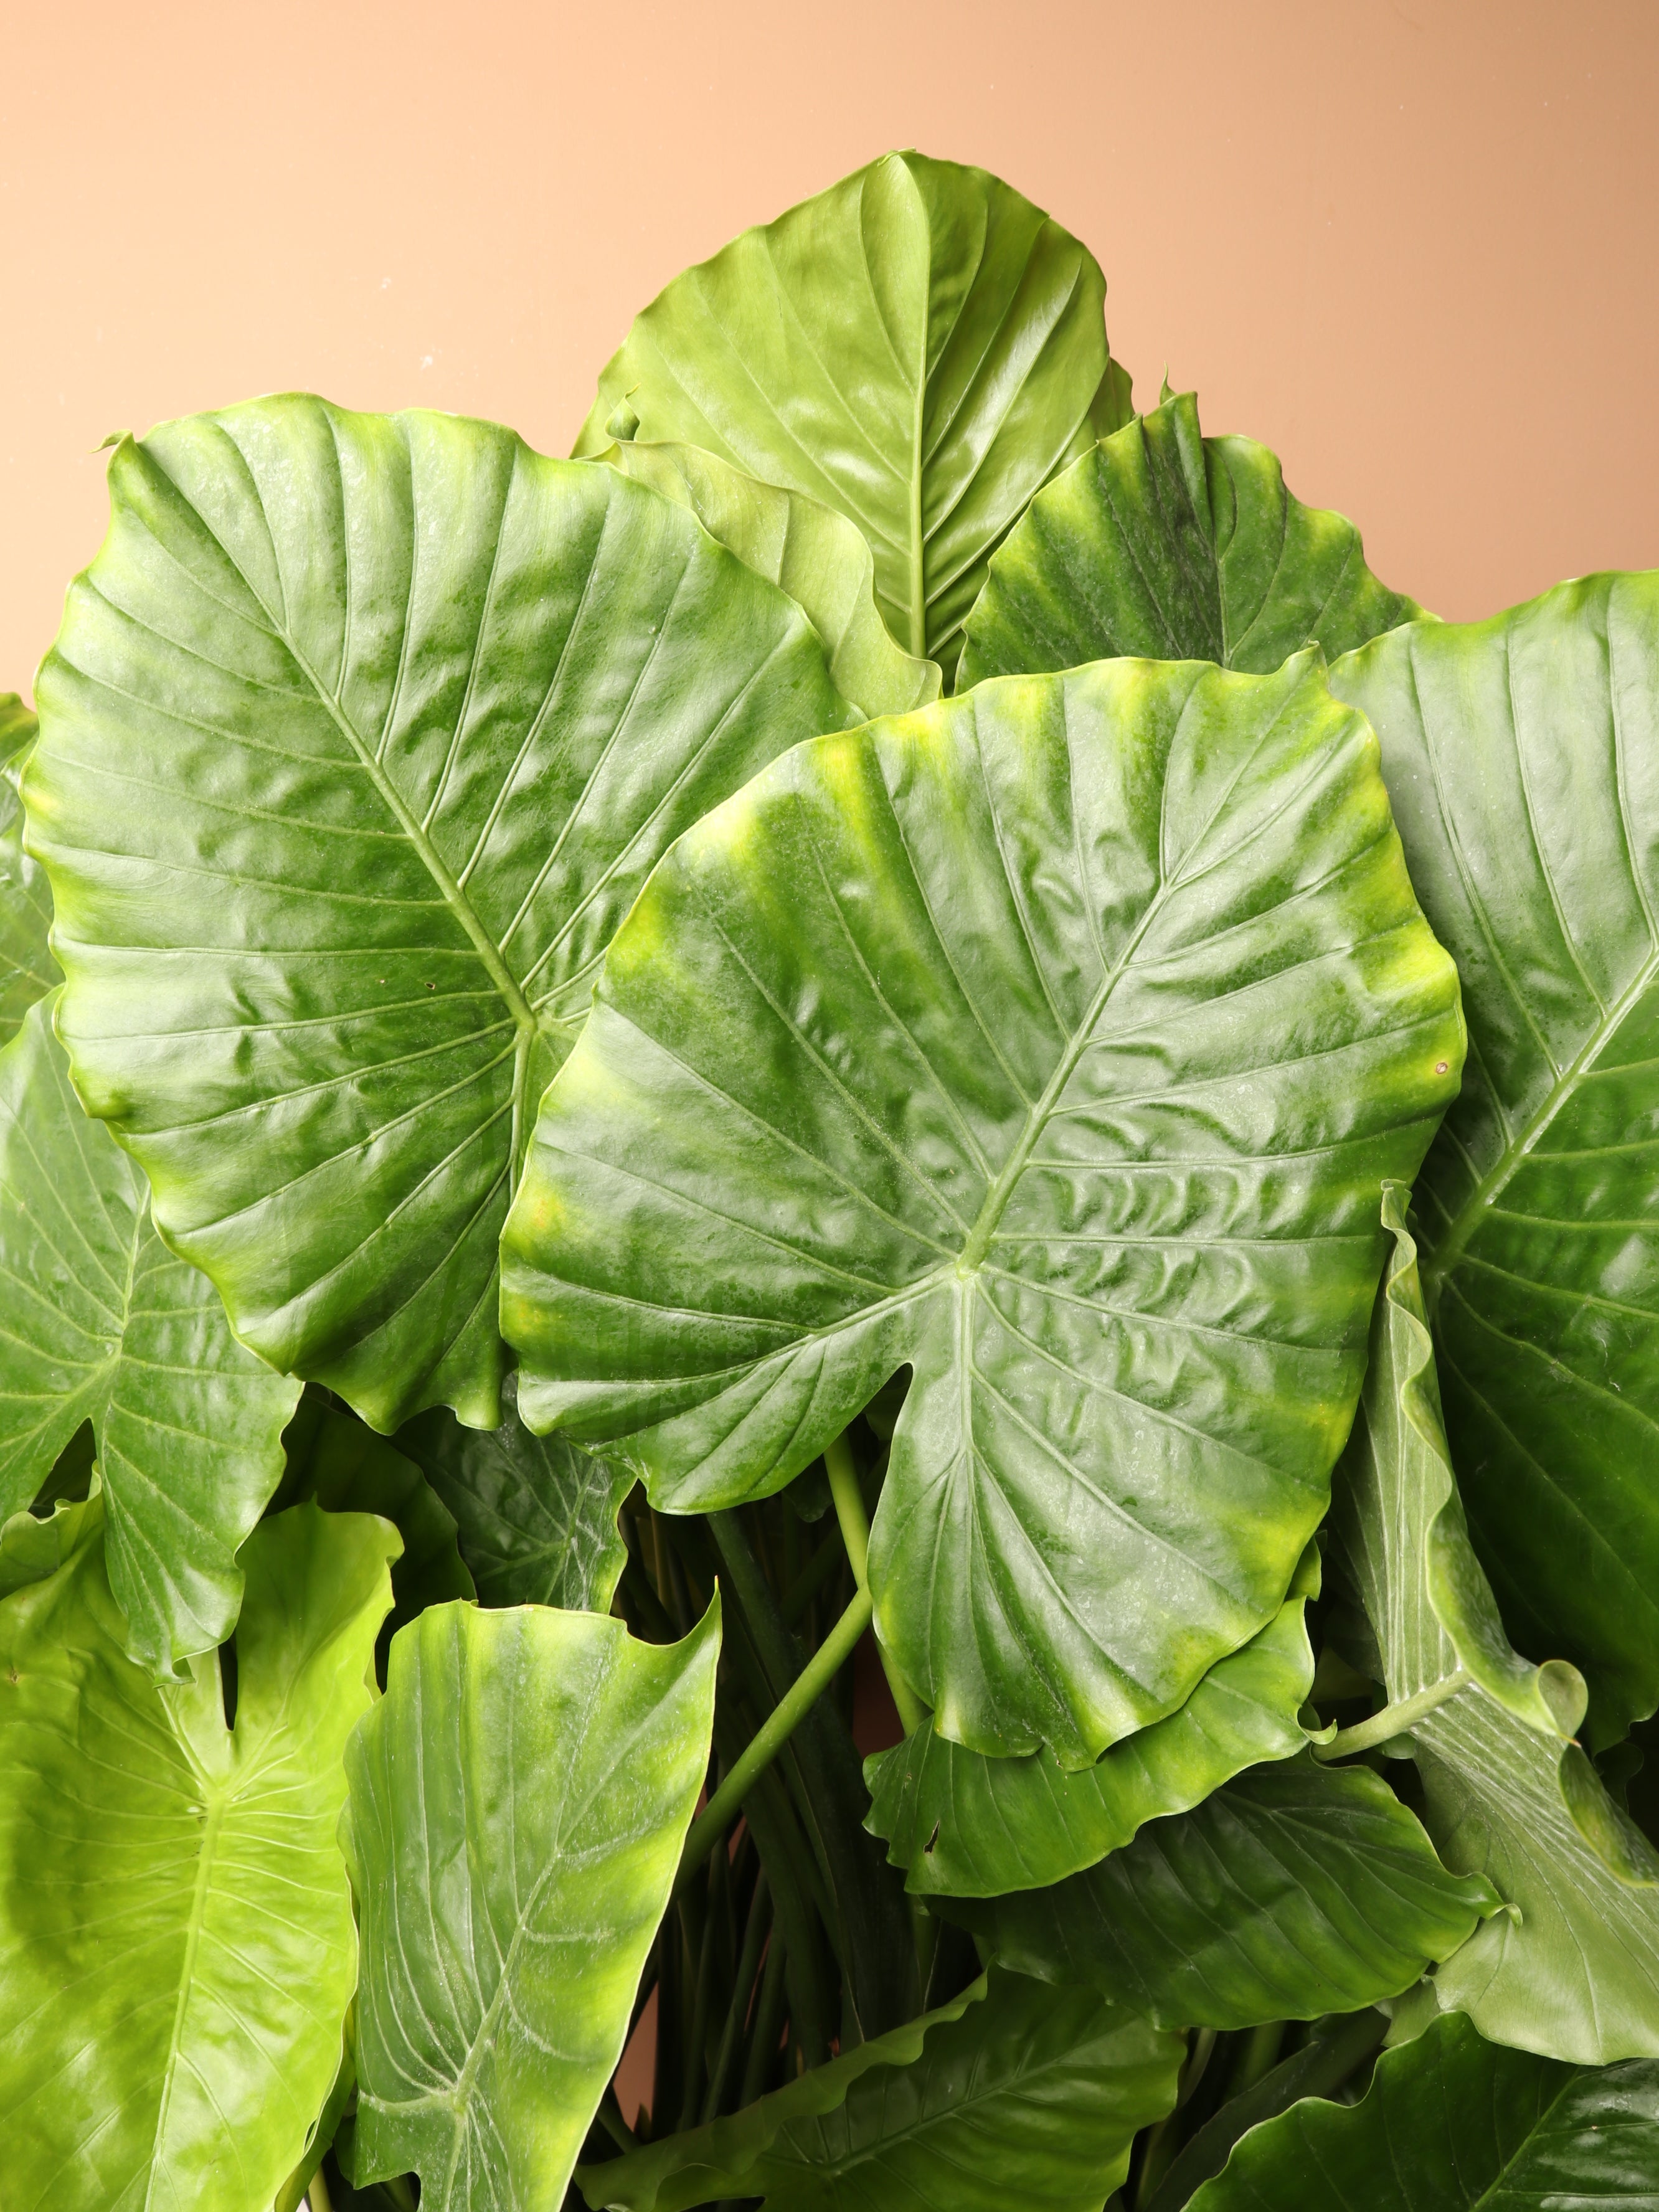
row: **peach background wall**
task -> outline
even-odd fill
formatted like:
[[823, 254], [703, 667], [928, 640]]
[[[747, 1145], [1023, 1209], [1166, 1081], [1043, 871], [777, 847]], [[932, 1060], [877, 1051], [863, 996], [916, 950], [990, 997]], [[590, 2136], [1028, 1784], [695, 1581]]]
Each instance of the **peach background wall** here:
[[359, 408], [433, 405], [505, 419], [544, 450], [568, 450], [600, 366], [638, 307], [678, 268], [896, 143], [994, 167], [1086, 239], [1107, 270], [1109, 330], [1149, 405], [1163, 371], [1199, 390], [1206, 428], [1249, 430], [1279, 450], [1294, 489], [1354, 516], [1382, 577], [1452, 617], [1480, 614], [1588, 568], [1659, 565], [1659, 3], [1634, 0], [1194, 0], [1175, 8], [1046, 0], [271, 0], [265, 6], [186, 0], [10, 0], [0, 11], [0, 265], [8, 325], [0, 345], [0, 687], [24, 688], [55, 629], [64, 580], [94, 552], [103, 529], [102, 435], [273, 388], [312, 387]]

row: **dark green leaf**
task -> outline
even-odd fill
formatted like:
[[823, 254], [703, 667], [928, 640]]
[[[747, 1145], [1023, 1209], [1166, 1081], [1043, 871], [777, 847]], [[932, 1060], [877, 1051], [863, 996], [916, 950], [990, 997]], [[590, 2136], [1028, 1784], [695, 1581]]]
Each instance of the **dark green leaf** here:
[[716, 1509], [780, 1488], [906, 1363], [913, 1366], [869, 1553], [878, 1634], [949, 1738], [998, 1755], [1053, 1746], [1068, 1769], [1182, 1705], [1211, 1665], [1272, 1619], [1326, 1504], [1328, 1469], [1351, 1422], [1382, 1243], [1374, 1229], [1379, 1180], [1411, 1170], [1456, 1081], [1462, 1042], [1453, 973], [1415, 908], [1364, 721], [1339, 712], [1306, 658], [1270, 678], [1133, 660], [997, 684], [908, 717], [800, 747], [684, 837], [654, 873], [609, 956], [587, 1030], [547, 1096], [504, 1242], [503, 1323], [523, 1360], [519, 1403], [531, 1423], [615, 1447], [671, 1511]]
[[22, 849], [23, 812], [18, 789], [21, 769], [36, 733], [36, 720], [15, 693], [0, 693], [0, 1047], [14, 1036], [27, 1007], [45, 994], [58, 980], [58, 971], [46, 942], [52, 919], [51, 896], [44, 872]]
[[63, 631], [38, 680], [43, 725], [25, 781], [31, 841], [52, 874], [66, 989], [58, 1020], [82, 1099], [116, 1127], [149, 1174], [163, 1235], [215, 1279], [240, 1336], [277, 1367], [327, 1382], [382, 1431], [435, 1402], [493, 1425], [503, 1363], [495, 1316], [496, 1241], [533, 1103], [584, 1021], [597, 961], [653, 860], [674, 836], [787, 744], [846, 720], [816, 635], [797, 605], [711, 540], [690, 514], [611, 471], [539, 458], [505, 429], [430, 413], [379, 418], [290, 396], [170, 424], [113, 453], [110, 536], [70, 594]]
[[1334, 657], [1421, 613], [1414, 601], [1385, 589], [1365, 567], [1358, 532], [1340, 514], [1307, 507], [1287, 491], [1277, 458], [1251, 439], [1201, 436], [1194, 395], [1184, 393], [1104, 439], [1039, 494], [992, 560], [982, 594], [967, 618], [960, 681], [964, 687], [994, 675], [1062, 669], [1116, 654], [1205, 660], [1266, 674], [1310, 641]]

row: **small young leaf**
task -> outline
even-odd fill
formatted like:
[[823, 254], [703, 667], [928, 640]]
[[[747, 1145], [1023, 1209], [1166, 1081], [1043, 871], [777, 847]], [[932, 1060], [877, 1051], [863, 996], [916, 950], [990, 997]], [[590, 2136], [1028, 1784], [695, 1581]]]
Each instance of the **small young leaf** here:
[[21, 769], [37, 732], [36, 720], [15, 693], [0, 693], [0, 1047], [13, 1037], [27, 1008], [52, 988], [59, 976], [46, 941], [52, 915], [50, 892], [44, 872], [22, 849], [23, 811], [18, 788]]

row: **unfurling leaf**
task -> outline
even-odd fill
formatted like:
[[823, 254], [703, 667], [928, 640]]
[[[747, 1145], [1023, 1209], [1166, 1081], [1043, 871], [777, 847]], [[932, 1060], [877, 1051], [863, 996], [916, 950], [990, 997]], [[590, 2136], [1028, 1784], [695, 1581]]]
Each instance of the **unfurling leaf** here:
[[247, 1590], [237, 1632], [235, 1725], [226, 1728], [218, 1655], [197, 1659], [185, 1682], [158, 1687], [124, 1656], [125, 1628], [105, 1578], [96, 1506], [82, 1511], [82, 1540], [60, 1570], [0, 1602], [0, 2113], [7, 2201], [64, 2212], [94, 2206], [211, 2206], [214, 2212], [265, 2212], [301, 2155], [338, 2067], [357, 1960], [349, 1890], [335, 1832], [345, 1796], [343, 1743], [370, 1699], [373, 1643], [391, 1595], [386, 1566], [398, 1539], [383, 1522], [301, 1507], [262, 1523], [242, 1550]]
[[358, 1998], [356, 2176], [359, 2185], [416, 2169], [427, 2212], [556, 2212], [599, 2100], [620, 2057], [641, 1969], [665, 1904], [708, 1756], [720, 1624], [717, 1601], [684, 1643], [662, 1648], [631, 1641], [621, 1622], [584, 1613], [448, 1606], [428, 1610], [393, 1641], [386, 1696], [363, 1721], [347, 1751], [351, 1814], [344, 1833], [359, 1902], [364, 1957]]
[[239, 1336], [279, 1369], [325, 1382], [382, 1431], [440, 1401], [486, 1427], [499, 1417], [496, 1241], [534, 1103], [584, 1022], [597, 961], [653, 862], [674, 836], [789, 744], [847, 720], [817, 635], [794, 603], [713, 542], [689, 513], [611, 471], [540, 458], [505, 429], [431, 413], [374, 417], [289, 396], [169, 424], [113, 453], [111, 535], [70, 596], [63, 630], [38, 679], [43, 726], [24, 781], [32, 842], [52, 878], [65, 990], [58, 1020], [81, 1095], [147, 1169], [163, 1235], [217, 1284]]
[[720, 1509], [781, 1488], [908, 1362], [912, 1369], [869, 1553], [877, 1626], [885, 1648], [950, 1739], [999, 1755], [1052, 1745], [1068, 1770], [1182, 1705], [1210, 1667], [1271, 1620], [1328, 1503], [1328, 1471], [1351, 1422], [1379, 1259], [1375, 1194], [1384, 1176], [1411, 1173], [1456, 1081], [1463, 1043], [1454, 974], [1413, 899], [1364, 722], [1336, 708], [1307, 658], [1268, 678], [1139, 661], [998, 684], [915, 714], [799, 747], [685, 836], [654, 872], [608, 957], [587, 1030], [547, 1095], [503, 1243], [503, 1326], [521, 1356], [520, 1412], [634, 1464], [668, 1510]]

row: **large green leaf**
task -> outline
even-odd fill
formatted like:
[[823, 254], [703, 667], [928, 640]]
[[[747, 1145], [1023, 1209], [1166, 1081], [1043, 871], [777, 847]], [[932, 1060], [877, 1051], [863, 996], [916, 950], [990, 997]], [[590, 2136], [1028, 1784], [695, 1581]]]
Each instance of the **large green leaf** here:
[[1053, 1746], [1068, 1769], [1181, 1705], [1211, 1665], [1272, 1619], [1328, 1498], [1328, 1471], [1351, 1421], [1382, 1244], [1374, 1228], [1379, 1179], [1411, 1171], [1456, 1079], [1462, 1045], [1454, 974], [1415, 908], [1364, 720], [1336, 708], [1307, 658], [1269, 678], [1136, 661], [994, 684], [908, 717], [799, 747], [684, 838], [655, 872], [609, 955], [587, 1030], [546, 1097], [503, 1243], [503, 1322], [523, 1361], [519, 1403], [530, 1423], [614, 1445], [672, 1511], [725, 1507], [787, 1482], [905, 1362], [913, 1365], [869, 1553], [878, 1634], [949, 1738], [994, 1754]]
[[449, 1606], [428, 1610], [393, 1641], [387, 1695], [360, 1726], [347, 1752], [351, 1808], [345, 1838], [359, 1901], [364, 1955], [358, 2002], [355, 2178], [359, 2185], [416, 2169], [427, 2212], [556, 2212], [600, 2096], [621, 2055], [640, 1971], [666, 1902], [708, 1756], [720, 1630], [718, 1601], [684, 1643], [662, 1648], [632, 1641], [620, 1622], [585, 1613]]
[[82, 1099], [116, 1127], [149, 1174], [162, 1233], [215, 1279], [240, 1337], [276, 1366], [328, 1382], [381, 1430], [437, 1401], [483, 1427], [497, 1419], [502, 1359], [494, 1308], [496, 1240], [533, 1102], [583, 1023], [597, 961], [654, 859], [675, 835], [792, 741], [845, 722], [818, 639], [796, 605], [709, 538], [690, 513], [611, 471], [540, 458], [505, 429], [430, 413], [379, 418], [290, 396], [173, 423], [114, 451], [110, 537], [70, 595], [63, 630], [38, 679], [43, 726], [24, 781], [32, 842], [52, 874], [66, 989], [58, 1019]]
[[495, 1607], [533, 1603], [568, 1609], [608, 1613], [627, 1556], [617, 1516], [635, 1478], [632, 1470], [590, 1455], [560, 1436], [536, 1437], [518, 1419], [514, 1385], [504, 1390], [502, 1423], [489, 1432], [465, 1429], [444, 1408], [424, 1413], [399, 1432], [398, 1445], [420, 1468], [455, 1522], [464, 1556], [483, 1604]]
[[21, 769], [36, 733], [36, 720], [15, 693], [0, 693], [0, 1046], [15, 1034], [27, 1007], [49, 991], [58, 975], [47, 944], [52, 915], [50, 891], [43, 870], [22, 849], [23, 811], [18, 788]]
[[1331, 682], [1373, 721], [1414, 884], [1462, 975], [1471, 1045], [1464, 1090], [1429, 1158], [1416, 1195], [1426, 1296], [1451, 1445], [1474, 1538], [1513, 1635], [1534, 1656], [1565, 1655], [1590, 1678], [1595, 1741], [1611, 1741], [1659, 1698], [1659, 1218], [1650, 1202], [1659, 1150], [1659, 573], [1572, 582], [1486, 623], [1413, 626], [1343, 661]]
[[1173, 2106], [1182, 2043], [1085, 1990], [1058, 1991], [996, 1972], [955, 2003], [851, 2051], [732, 2117], [603, 2166], [584, 2167], [578, 2179], [591, 2206], [622, 2212], [673, 2212], [726, 2197], [761, 2198], [776, 2212], [1097, 2212], [1103, 2199], [1126, 2175], [1133, 2136]]
[[187, 1682], [158, 1688], [123, 1655], [124, 1627], [104, 1575], [94, 1508], [67, 1565], [0, 1602], [0, 1669], [9, 1685], [0, 1707], [0, 2108], [7, 2202], [52, 2212], [210, 2205], [215, 2212], [264, 2212], [298, 2160], [337, 2069], [356, 1960], [350, 1893], [335, 1833], [346, 1790], [341, 1755], [350, 1728], [369, 1705], [374, 1638], [391, 1598], [386, 1566], [398, 1539], [383, 1522], [302, 1507], [264, 1522], [243, 1549], [247, 1592], [237, 1633], [235, 1726], [226, 1729], [218, 1655], [197, 1660]]
[[1304, 1620], [1304, 1604], [1319, 1590], [1318, 1552], [1310, 1546], [1285, 1607], [1257, 1637], [1214, 1664], [1178, 1711], [1113, 1745], [1091, 1767], [1067, 1775], [1048, 1748], [1024, 1758], [991, 1759], [948, 1741], [926, 1723], [899, 1745], [866, 1760], [865, 1772], [872, 1802], [867, 1826], [887, 1840], [890, 1859], [908, 1869], [907, 1887], [912, 1893], [979, 1897], [1046, 1887], [1118, 1850], [1148, 1821], [1191, 1808], [1246, 1765], [1291, 1756], [1307, 1737], [1297, 1717], [1313, 1684], [1314, 1662]]
[[594, 457], [690, 509], [709, 533], [799, 602], [827, 647], [831, 676], [842, 694], [868, 715], [899, 713], [930, 703], [939, 696], [941, 675], [937, 663], [907, 653], [889, 634], [875, 601], [873, 555], [858, 528], [842, 514], [803, 493], [767, 483], [694, 445], [628, 441], [611, 445]]
[[1383, 1212], [1397, 1247], [1377, 1306], [1364, 1400], [1337, 1480], [1333, 1522], [1340, 1554], [1377, 1640], [1377, 1662], [1391, 1701], [1421, 1700], [1407, 1734], [1425, 1788], [1427, 1826], [1448, 1865], [1486, 1875], [1516, 1911], [1491, 1921], [1434, 1978], [1433, 1993], [1443, 2009], [1464, 2008], [1487, 2037], [1583, 2064], [1659, 2053], [1659, 1857], [1607, 1795], [1574, 1735], [1585, 1707], [1583, 1679], [1563, 1662], [1531, 1668], [1510, 1650], [1490, 1589], [1472, 1552], [1444, 1440], [1413, 1242], [1405, 1228], [1403, 1190], [1388, 1192]]
[[911, 653], [955, 665], [962, 620], [978, 592], [988, 556], [1047, 477], [1128, 415], [1127, 380], [1108, 356], [1103, 316], [1105, 280], [1083, 246], [1011, 188], [979, 169], [896, 152], [862, 169], [677, 277], [639, 317], [605, 372], [576, 451], [592, 454], [618, 436], [691, 443], [765, 481], [809, 495], [855, 522], [874, 555], [876, 597], [892, 636]]
[[1366, 2096], [1354, 2107], [1310, 2099], [1247, 2134], [1235, 2149], [1226, 2170], [1191, 2199], [1191, 2212], [1659, 2212], [1659, 2066], [1644, 2061], [1586, 2071], [1485, 2043], [1464, 2021], [1445, 2020], [1414, 2044], [1382, 2057]]
[[1058, 1983], [1089, 1985], [1167, 2026], [1200, 2025], [1222, 2029], [1356, 2010], [1405, 1992], [1431, 1962], [1451, 1956], [1499, 1900], [1484, 1880], [1448, 1874], [1416, 1818], [1368, 1769], [1322, 1769], [1306, 1756], [1241, 1773], [1190, 1812], [1149, 1823], [1127, 1846], [1054, 1887], [955, 1908], [1009, 1966]]
[[65, 1056], [52, 1030], [56, 994], [31, 1007], [19, 1033], [0, 1054], [0, 1513], [27, 1506], [82, 1422], [92, 1422], [105, 1482], [109, 1581], [127, 1620], [131, 1655], [160, 1675], [221, 1642], [235, 1622], [243, 1584], [236, 1553], [275, 1490], [283, 1471], [282, 1433], [301, 1389], [237, 1344], [211, 1282], [167, 1249], [152, 1228], [146, 1180], [103, 1125], [85, 1116], [70, 1087]]
[[1231, 668], [1267, 673], [1310, 641], [1334, 657], [1421, 613], [1416, 603], [1382, 586], [1366, 568], [1358, 532], [1340, 514], [1308, 507], [1287, 491], [1277, 458], [1246, 437], [1202, 437], [1194, 396], [1188, 392], [1103, 439], [1039, 494], [991, 562], [983, 592], [967, 618], [960, 678], [963, 688], [988, 676], [1066, 668], [1116, 654], [1210, 660]]

